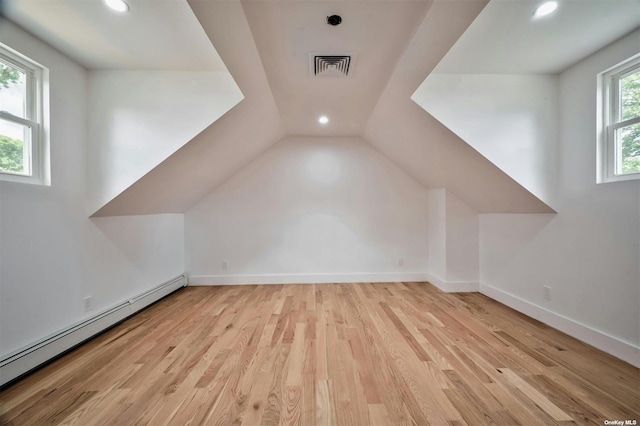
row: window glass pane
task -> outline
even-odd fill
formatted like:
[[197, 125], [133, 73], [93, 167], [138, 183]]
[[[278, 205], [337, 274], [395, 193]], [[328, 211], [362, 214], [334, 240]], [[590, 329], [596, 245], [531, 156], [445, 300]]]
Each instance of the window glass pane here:
[[0, 58], [0, 111], [5, 111], [9, 113], [22, 118], [26, 118], [26, 109], [27, 97], [26, 72], [23, 70], [7, 62]]
[[617, 156], [616, 154], [617, 163], [616, 166], [617, 174], [621, 174], [640, 173], [640, 123], [639, 123], [617, 129], [615, 135]]
[[0, 172], [5, 172], [24, 175], [31, 175], [30, 165], [31, 151], [31, 145], [30, 141], [31, 131], [29, 127], [23, 125], [0, 119]]
[[621, 107], [620, 116], [622, 121], [640, 116], [640, 69], [636, 69], [636, 70], [620, 79], [620, 109]]

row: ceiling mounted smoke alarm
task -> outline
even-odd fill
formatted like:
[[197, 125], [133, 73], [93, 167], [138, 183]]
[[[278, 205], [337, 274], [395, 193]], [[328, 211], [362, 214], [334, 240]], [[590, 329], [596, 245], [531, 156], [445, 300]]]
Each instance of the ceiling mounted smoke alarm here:
[[336, 26], [341, 24], [342, 20], [341, 16], [337, 15], [332, 15], [327, 17], [327, 22], [329, 25]]

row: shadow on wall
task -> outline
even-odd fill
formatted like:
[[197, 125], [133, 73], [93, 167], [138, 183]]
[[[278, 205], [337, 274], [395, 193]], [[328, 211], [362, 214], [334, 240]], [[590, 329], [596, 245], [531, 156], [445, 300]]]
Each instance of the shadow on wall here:
[[[542, 238], [545, 231], [558, 216], [554, 214], [481, 214], [480, 219], [480, 283], [492, 283], [498, 281], [506, 272], [518, 267], [520, 263], [529, 261], [531, 257], [528, 247], [535, 246], [538, 239]], [[544, 267], [541, 262], [540, 267]]]
[[[133, 271], [138, 271], [145, 274], [145, 279], [153, 283], [157, 281], [159, 283], [183, 272], [184, 228], [184, 219], [182, 214], [163, 214], [165, 215], [131, 216], [92, 218], [88, 221], [110, 242], [110, 247], [114, 250], [105, 250], [97, 257], [99, 264], [103, 256], [118, 257], [131, 267]], [[167, 265], [176, 265], [175, 270], [167, 271]]]

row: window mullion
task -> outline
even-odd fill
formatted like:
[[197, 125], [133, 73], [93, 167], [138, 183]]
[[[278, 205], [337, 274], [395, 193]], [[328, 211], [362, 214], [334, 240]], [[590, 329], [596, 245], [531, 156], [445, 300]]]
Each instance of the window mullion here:
[[9, 113], [4, 111], [0, 111], [0, 118], [4, 119], [4, 120], [12, 122], [33, 128], [37, 127], [37, 123], [31, 120], [22, 118]]
[[619, 128], [626, 127], [633, 124], [640, 123], [640, 116], [638, 116], [624, 121], [611, 124], [609, 127], [614, 130]]
[[617, 123], [620, 118], [621, 103], [620, 96], [620, 90], [619, 79], [616, 77], [612, 77], [611, 84], [611, 92], [612, 100], [610, 112], [609, 124]]

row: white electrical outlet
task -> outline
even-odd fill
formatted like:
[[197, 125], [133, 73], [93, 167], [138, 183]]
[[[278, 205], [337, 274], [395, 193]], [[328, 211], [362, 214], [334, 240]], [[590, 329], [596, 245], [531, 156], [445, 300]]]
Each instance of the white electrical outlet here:
[[404, 264], [404, 259], [402, 258], [400, 258], [397, 263], [398, 266], [402, 267]]
[[92, 297], [90, 296], [83, 298], [84, 302], [84, 311], [87, 312], [91, 310], [92, 308]]
[[543, 286], [543, 295], [544, 299], [551, 301], [551, 288], [548, 286]]
[[227, 270], [228, 268], [228, 260], [222, 260], [222, 269]]

